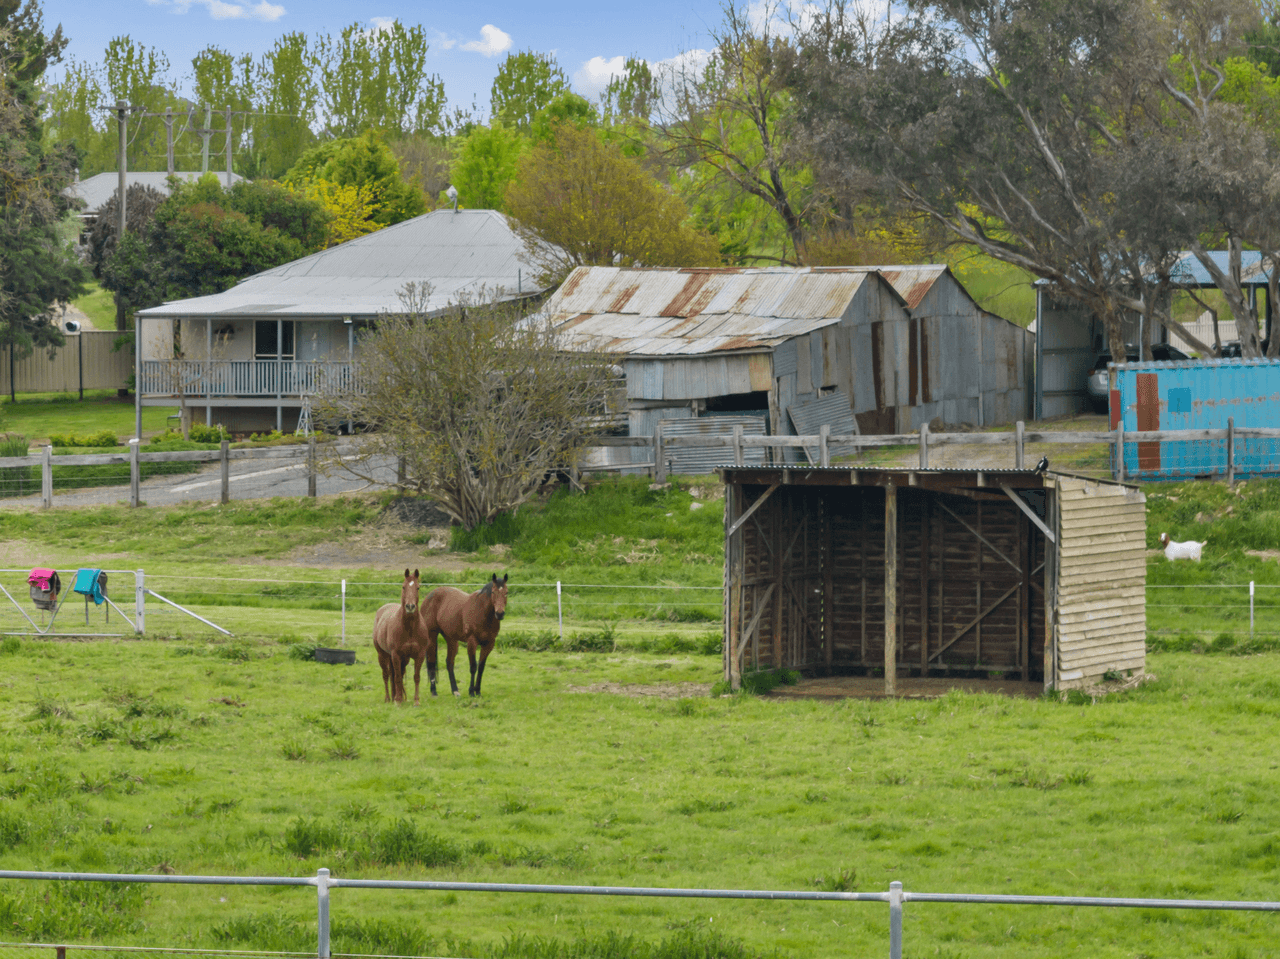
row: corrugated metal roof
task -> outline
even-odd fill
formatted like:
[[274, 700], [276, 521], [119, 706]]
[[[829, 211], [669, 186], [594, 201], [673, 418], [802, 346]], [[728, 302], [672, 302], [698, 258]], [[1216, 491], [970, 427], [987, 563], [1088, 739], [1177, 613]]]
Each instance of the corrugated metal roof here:
[[791, 338], [838, 322], [872, 270], [789, 268], [749, 269], [657, 269], [602, 267], [582, 267], [575, 270], [548, 301], [540, 316], [558, 325], [570, 348], [655, 356], [766, 349]]
[[[81, 214], [93, 214], [115, 195], [118, 189], [118, 172], [100, 173], [85, 180], [79, 180], [67, 187], [64, 192], [69, 196], [81, 199], [86, 203]], [[136, 184], [152, 187], [167, 196], [170, 191], [167, 181], [169, 174], [165, 172], [126, 171], [126, 186], [130, 187]], [[199, 172], [176, 172], [172, 176], [188, 181], [199, 179], [203, 175]], [[212, 171], [225, 186], [227, 173]], [[238, 174], [232, 174], [232, 184], [245, 179]]]
[[432, 289], [427, 311], [441, 310], [462, 295], [503, 291], [506, 298], [540, 292], [521, 256], [525, 248], [501, 214], [487, 210], [438, 210], [249, 277], [223, 293], [168, 303], [139, 313], [145, 318], [233, 315], [332, 317], [348, 316], [369, 317], [402, 309], [399, 293], [407, 283], [426, 281]]

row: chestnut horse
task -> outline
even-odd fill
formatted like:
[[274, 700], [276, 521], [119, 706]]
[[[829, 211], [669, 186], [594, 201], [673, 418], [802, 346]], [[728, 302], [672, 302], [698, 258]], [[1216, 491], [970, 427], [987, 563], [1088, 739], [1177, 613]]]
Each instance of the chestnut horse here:
[[390, 603], [383, 606], [376, 612], [373, 638], [384, 680], [385, 701], [405, 702], [406, 694], [404, 680], [408, 662], [412, 659], [415, 665], [415, 705], [419, 704], [419, 689], [421, 668], [429, 647], [434, 651], [434, 639], [429, 640], [422, 608], [419, 602], [420, 571], [405, 569], [400, 603]]
[[[459, 643], [465, 641], [469, 657], [471, 678], [468, 695], [479, 696], [485, 663], [495, 644], [501, 621], [505, 615], [507, 599], [507, 574], [500, 581], [494, 573], [491, 580], [475, 593], [468, 594], [453, 587], [443, 586], [431, 591], [422, 606], [428, 634], [427, 657], [431, 694], [436, 696], [437, 658], [437, 637], [443, 634], [447, 644], [446, 663], [453, 695], [460, 696], [454, 670], [454, 664]], [[477, 666], [477, 646], [481, 652]]]

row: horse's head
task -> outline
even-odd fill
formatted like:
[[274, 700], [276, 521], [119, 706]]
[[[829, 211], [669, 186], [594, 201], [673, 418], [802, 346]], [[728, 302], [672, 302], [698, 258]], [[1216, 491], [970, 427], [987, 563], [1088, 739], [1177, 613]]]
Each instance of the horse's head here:
[[414, 614], [419, 608], [419, 593], [420, 579], [419, 570], [414, 569], [412, 573], [406, 568], [404, 575], [405, 579], [402, 589], [401, 600], [402, 609], [405, 613]]
[[499, 622], [504, 618], [507, 604], [507, 586], [508, 574], [504, 574], [504, 576], [500, 581], [494, 573], [488, 586], [492, 597], [492, 603], [494, 615]]

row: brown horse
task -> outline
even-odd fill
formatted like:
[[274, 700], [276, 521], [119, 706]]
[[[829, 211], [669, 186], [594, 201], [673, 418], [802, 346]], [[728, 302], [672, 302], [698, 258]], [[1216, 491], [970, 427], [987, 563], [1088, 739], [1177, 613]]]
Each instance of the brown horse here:
[[376, 612], [373, 638], [384, 680], [385, 702], [404, 702], [406, 698], [404, 678], [410, 659], [415, 663], [415, 705], [419, 704], [419, 691], [421, 668], [429, 648], [434, 649], [434, 637], [429, 641], [423, 610], [419, 603], [420, 571], [405, 569], [400, 603], [390, 603], [383, 606]]
[[[460, 696], [454, 670], [454, 665], [459, 642], [466, 641], [471, 673], [469, 696], [479, 696], [485, 663], [495, 644], [501, 621], [505, 615], [507, 599], [507, 574], [500, 580], [494, 574], [490, 582], [474, 593], [468, 594], [456, 588], [443, 586], [432, 591], [422, 605], [429, 638], [427, 647], [428, 669], [431, 693], [436, 696], [437, 658], [437, 637], [443, 634], [447, 644], [447, 667], [453, 695]], [[476, 654], [477, 646], [481, 652], [478, 664]]]

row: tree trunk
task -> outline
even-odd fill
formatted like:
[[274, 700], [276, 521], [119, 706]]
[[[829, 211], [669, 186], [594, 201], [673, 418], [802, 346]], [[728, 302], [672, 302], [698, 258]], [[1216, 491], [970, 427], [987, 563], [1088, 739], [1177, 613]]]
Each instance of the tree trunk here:
[[[116, 309], [116, 326], [117, 332], [127, 332], [128, 329], [126, 312], [122, 303], [117, 298]], [[127, 387], [122, 387], [117, 390], [118, 398], [127, 399], [129, 395], [129, 391]], [[140, 344], [136, 342], [136, 335], [135, 337], [135, 350], [140, 349]], [[137, 384], [135, 384], [135, 389], [137, 388]]]
[[1191, 249], [1223, 294], [1235, 320], [1243, 358], [1261, 358], [1257, 319], [1249, 304], [1241, 282], [1241, 255], [1242, 247], [1240, 239], [1233, 236], [1228, 238], [1229, 263], [1227, 272], [1223, 272], [1199, 242], [1192, 245]]

